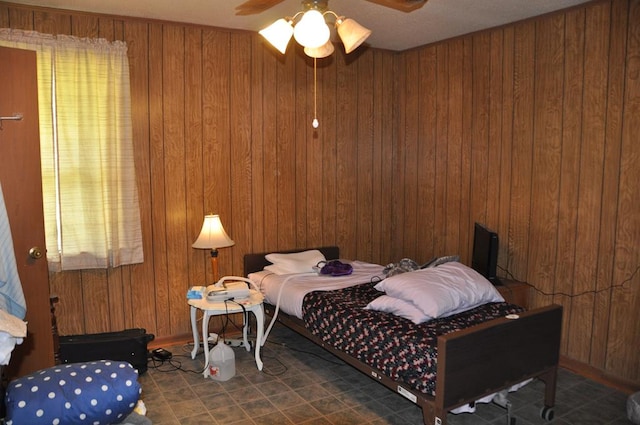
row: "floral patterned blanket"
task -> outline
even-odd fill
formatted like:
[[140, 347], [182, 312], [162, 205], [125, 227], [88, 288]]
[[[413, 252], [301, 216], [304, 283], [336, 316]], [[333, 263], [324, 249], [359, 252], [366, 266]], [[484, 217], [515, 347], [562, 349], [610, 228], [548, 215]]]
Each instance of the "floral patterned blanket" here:
[[486, 321], [522, 311], [521, 307], [506, 303], [490, 303], [449, 317], [436, 319], [417, 325], [408, 320], [392, 314], [363, 309], [367, 304], [382, 294], [374, 288], [372, 284], [363, 284], [343, 289], [332, 291], [314, 291], [305, 296], [303, 307], [303, 319], [308, 330], [326, 343], [343, 352], [380, 371], [393, 380], [404, 383], [409, 387], [426, 394], [435, 396], [435, 377], [437, 366], [437, 336], [463, 329]]

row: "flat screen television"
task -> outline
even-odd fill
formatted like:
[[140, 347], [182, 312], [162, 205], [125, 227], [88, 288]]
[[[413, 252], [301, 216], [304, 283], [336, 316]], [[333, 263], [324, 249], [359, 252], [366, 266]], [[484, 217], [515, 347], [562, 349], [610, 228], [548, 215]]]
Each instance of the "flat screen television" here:
[[479, 223], [475, 223], [474, 228], [474, 233], [472, 259], [472, 268], [481, 274], [496, 286], [501, 284], [496, 275], [497, 261], [499, 245], [499, 241], [498, 234]]

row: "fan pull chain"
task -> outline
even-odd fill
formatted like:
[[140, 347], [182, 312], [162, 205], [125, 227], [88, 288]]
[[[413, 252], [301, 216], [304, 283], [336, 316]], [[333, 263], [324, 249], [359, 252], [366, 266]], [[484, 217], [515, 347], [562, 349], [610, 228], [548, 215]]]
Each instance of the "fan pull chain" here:
[[314, 57], [314, 118], [312, 122], [313, 129], [314, 128], [318, 128], [319, 124], [317, 117], [317, 68], [316, 64], [317, 58]]

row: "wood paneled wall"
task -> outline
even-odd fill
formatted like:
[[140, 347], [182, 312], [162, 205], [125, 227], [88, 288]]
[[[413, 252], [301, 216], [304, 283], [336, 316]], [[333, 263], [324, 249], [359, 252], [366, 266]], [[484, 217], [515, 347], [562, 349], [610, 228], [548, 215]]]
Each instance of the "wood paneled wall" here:
[[191, 248], [206, 212], [218, 213], [236, 245], [219, 251], [222, 274], [240, 274], [244, 253], [329, 244], [340, 245], [344, 257], [384, 263], [410, 257], [422, 262], [436, 255], [459, 253], [468, 264], [475, 220], [497, 230], [501, 239], [499, 265], [502, 273], [533, 284], [532, 304], [561, 303], [565, 309], [562, 356], [640, 388], [640, 207], [639, 202], [640, 160], [640, 1], [612, 0], [399, 53], [362, 48], [346, 57], [338, 47], [333, 57], [318, 61], [317, 111], [320, 127], [314, 131], [313, 62], [291, 48], [285, 57], [266, 47], [256, 34], [222, 29], [13, 5], [0, 2], [0, 26], [48, 32], [124, 40], [129, 46], [136, 160], [142, 211], [145, 263], [106, 271], [86, 271], [51, 275], [51, 290], [59, 295], [58, 324], [62, 334], [85, 333], [142, 327], [162, 338], [188, 334], [189, 316], [184, 298], [187, 287], [211, 281], [208, 253]]
[[338, 243], [347, 257], [361, 256], [381, 262], [392, 256], [386, 242], [391, 226], [391, 208], [373, 208], [377, 204], [391, 204], [392, 167], [395, 53], [364, 48], [348, 57], [341, 52], [317, 63], [317, 115], [321, 127], [313, 130], [314, 96], [313, 62], [300, 51], [292, 48], [286, 56], [266, 47], [258, 34], [215, 28], [23, 6], [0, 2], [0, 27], [127, 41], [129, 50], [135, 149], [144, 240], [145, 263], [106, 271], [61, 272], [50, 276], [52, 290], [61, 298], [56, 311], [61, 334], [90, 333], [142, 326], [159, 337], [189, 334], [190, 330], [185, 294], [188, 287], [212, 282], [208, 252], [190, 247], [199, 232], [205, 213], [218, 213], [236, 246], [220, 250], [220, 267], [222, 274], [241, 274], [244, 253]]
[[554, 302], [564, 306], [562, 355], [611, 375], [627, 379], [640, 387], [640, 165], [640, 1], [607, 1], [405, 52], [398, 56], [398, 135], [394, 152], [394, 186], [405, 190], [393, 194], [394, 225], [403, 235], [393, 239], [392, 254], [424, 259], [432, 255], [459, 253], [469, 263], [473, 222], [481, 222], [500, 233], [499, 273], [533, 284], [531, 306], [538, 306]]

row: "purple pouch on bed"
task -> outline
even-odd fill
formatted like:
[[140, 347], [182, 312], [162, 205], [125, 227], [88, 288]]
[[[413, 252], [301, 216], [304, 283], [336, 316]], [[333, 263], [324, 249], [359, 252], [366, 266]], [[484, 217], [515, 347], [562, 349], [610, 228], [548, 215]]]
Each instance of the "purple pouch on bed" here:
[[332, 260], [323, 264], [323, 262], [318, 263], [317, 267], [321, 267], [320, 274], [324, 275], [339, 276], [348, 275], [352, 273], [354, 268], [349, 264], [343, 263], [337, 260]]

